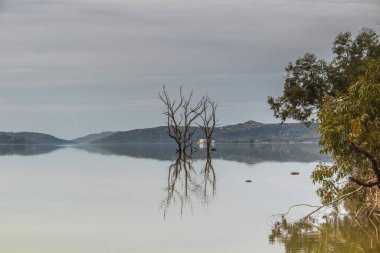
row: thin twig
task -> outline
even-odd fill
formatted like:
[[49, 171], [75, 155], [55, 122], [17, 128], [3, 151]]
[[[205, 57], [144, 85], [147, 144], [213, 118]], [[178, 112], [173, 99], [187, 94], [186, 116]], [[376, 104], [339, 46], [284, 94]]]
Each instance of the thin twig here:
[[339, 197], [333, 201], [327, 204], [321, 206], [315, 210], [304, 217], [301, 219], [304, 220], [306, 219], [321, 209], [325, 207], [329, 206], [338, 202], [342, 199], [347, 197], [357, 192], [363, 188], [363, 186], [362, 186], [357, 189], [349, 193], [343, 195]]
[[289, 213], [292, 209], [296, 207], [305, 206], [313, 208], [318, 208], [321, 206], [317, 206], [306, 204], [297, 204], [289, 207], [287, 212], [286, 213], [274, 215], [274, 216], [278, 216], [279, 215], [283, 217], [284, 217], [289, 214]]
[[[301, 220], [305, 220], [315, 213], [317, 212], [323, 208], [334, 204], [338, 202], [342, 199], [347, 197], [357, 192], [363, 188], [363, 186], [362, 186], [357, 189], [353, 191], [343, 195], [339, 197], [331, 202], [324, 205], [318, 206], [306, 204], [297, 204], [290, 207], [289, 207], [287, 212], [282, 214], [277, 214], [279, 215], [283, 217], [284, 217], [289, 214], [289, 213], [292, 209], [296, 207], [305, 206], [313, 208], [317, 208], [311, 212], [307, 215], [302, 218]], [[274, 216], [276, 216], [275, 214]]]

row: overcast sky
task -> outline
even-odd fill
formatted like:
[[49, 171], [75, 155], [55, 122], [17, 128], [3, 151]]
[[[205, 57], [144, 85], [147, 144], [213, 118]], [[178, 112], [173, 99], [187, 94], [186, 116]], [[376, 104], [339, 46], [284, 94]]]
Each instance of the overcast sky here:
[[200, 96], [206, 93], [219, 104], [218, 118], [222, 125], [239, 123], [249, 120], [264, 122], [277, 122], [266, 103], [267, 96], [279, 96], [282, 90], [285, 65], [307, 52], [315, 52], [319, 58], [329, 58], [333, 39], [340, 32], [350, 31], [355, 34], [364, 26], [380, 31], [380, 0], [159, 0], [0, 0], [0, 131], [32, 131], [48, 133], [61, 138], [72, 138], [87, 134], [109, 130], [126, 130], [163, 125], [165, 119], [161, 113], [163, 108], [158, 99], [157, 93], [165, 83], [171, 95], [176, 95], [180, 85]]

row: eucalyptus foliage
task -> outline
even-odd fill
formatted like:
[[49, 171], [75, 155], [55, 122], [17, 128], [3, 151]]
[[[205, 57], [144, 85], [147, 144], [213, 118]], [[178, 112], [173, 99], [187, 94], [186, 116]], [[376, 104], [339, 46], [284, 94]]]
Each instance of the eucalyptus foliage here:
[[[380, 181], [380, 172], [378, 163], [380, 155], [380, 47], [379, 36], [373, 29], [362, 29], [354, 39], [350, 33], [340, 33], [334, 41], [332, 49], [334, 56], [331, 62], [324, 60], [318, 60], [313, 54], [307, 53], [294, 63], [290, 63], [286, 69], [287, 75], [285, 81], [283, 95], [277, 98], [269, 97], [268, 101], [276, 117], [284, 121], [290, 118], [300, 120], [308, 124], [315, 121], [319, 124], [319, 130], [321, 137], [322, 152], [332, 154], [334, 161], [334, 165], [319, 164], [312, 174], [313, 181], [320, 184], [318, 192], [323, 202], [327, 203], [338, 197], [359, 186], [364, 186], [367, 202], [372, 204], [380, 202], [377, 198]], [[378, 188], [373, 196], [373, 187]]]
[[368, 58], [362, 63], [363, 73], [348, 89], [347, 92], [339, 93], [335, 96], [329, 96], [325, 97], [323, 106], [318, 114], [319, 130], [321, 134], [321, 139], [320, 143], [323, 147], [322, 151], [326, 153], [331, 153], [335, 162], [333, 166], [320, 165], [315, 169], [312, 175], [313, 180], [322, 184], [318, 192], [323, 198], [325, 202], [331, 201], [334, 196], [345, 193], [353, 185], [344, 183], [346, 178], [350, 178], [352, 182], [364, 186], [371, 187], [380, 185], [379, 170], [378, 165], [375, 167], [380, 156], [380, 59], [372, 59]]
[[276, 98], [272, 97], [268, 97], [268, 102], [272, 109], [276, 118], [280, 118], [283, 121], [290, 118], [302, 121], [308, 124], [316, 120], [317, 113], [323, 106], [323, 99], [327, 96], [335, 96], [341, 93], [345, 93], [352, 84], [357, 81], [360, 76], [363, 76], [365, 69], [361, 67], [368, 58], [373, 59], [380, 59], [380, 53], [379, 35], [374, 30], [365, 28], [354, 38], [349, 32], [339, 34], [335, 39], [332, 46], [333, 59], [329, 62], [323, 59], [318, 59], [313, 53], [307, 53], [295, 61], [294, 63], [290, 62], [286, 68], [286, 77], [282, 96]]

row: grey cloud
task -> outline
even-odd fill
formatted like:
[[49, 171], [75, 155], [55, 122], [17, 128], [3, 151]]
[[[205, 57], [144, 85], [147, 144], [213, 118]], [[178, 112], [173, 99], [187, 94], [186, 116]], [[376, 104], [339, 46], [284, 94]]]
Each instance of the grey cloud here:
[[[356, 1], [350, 0], [317, 1], [293, 0], [263, 0], [257, 1], [241, 0], [231, 1], [223, 0], [193, 1], [171, 0], [104, 0], [100, 1], [70, 0], [53, 1], [17, 0], [2, 1], [0, 16], [0, 98], [22, 98], [30, 106], [43, 105], [44, 100], [38, 101], [32, 98], [47, 97], [56, 100], [59, 108], [73, 104], [80, 106], [83, 97], [100, 102], [106, 100], [122, 105], [124, 100], [143, 99], [157, 99], [157, 92], [164, 83], [174, 90], [180, 84], [201, 94], [205, 92], [218, 98], [221, 110], [221, 120], [226, 122], [239, 121], [239, 113], [245, 120], [250, 114], [252, 119], [268, 121], [272, 116], [265, 103], [266, 96], [280, 94], [284, 67], [288, 62], [309, 51], [317, 53], [321, 57], [330, 57], [331, 42], [337, 33], [345, 31], [357, 32], [363, 25], [380, 29], [376, 23], [379, 19], [380, 5], [377, 0]], [[124, 128], [133, 128], [139, 121], [127, 122], [130, 117], [138, 118], [143, 125], [150, 121], [128, 111], [125, 115]], [[145, 108], [143, 115], [152, 120], [150, 125], [162, 124], [152, 119], [160, 118], [159, 109]], [[111, 128], [112, 120], [99, 123], [92, 117], [93, 125], [99, 124], [104, 128]], [[118, 113], [110, 111], [108, 118], [121, 117]], [[247, 108], [243, 116], [239, 108], [244, 104]], [[86, 131], [95, 131], [97, 126]], [[62, 98], [71, 97], [70, 102]], [[81, 131], [89, 125], [84, 124]]]

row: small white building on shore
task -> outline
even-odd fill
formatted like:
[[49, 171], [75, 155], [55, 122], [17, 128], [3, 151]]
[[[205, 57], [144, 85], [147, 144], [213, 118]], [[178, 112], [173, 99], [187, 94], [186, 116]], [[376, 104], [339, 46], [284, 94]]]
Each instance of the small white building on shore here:
[[[207, 147], [207, 139], [199, 139], [197, 143], [201, 149], [205, 147], [206, 145]], [[211, 140], [211, 147], [215, 148], [215, 144], [216, 144], [215, 140]]]

